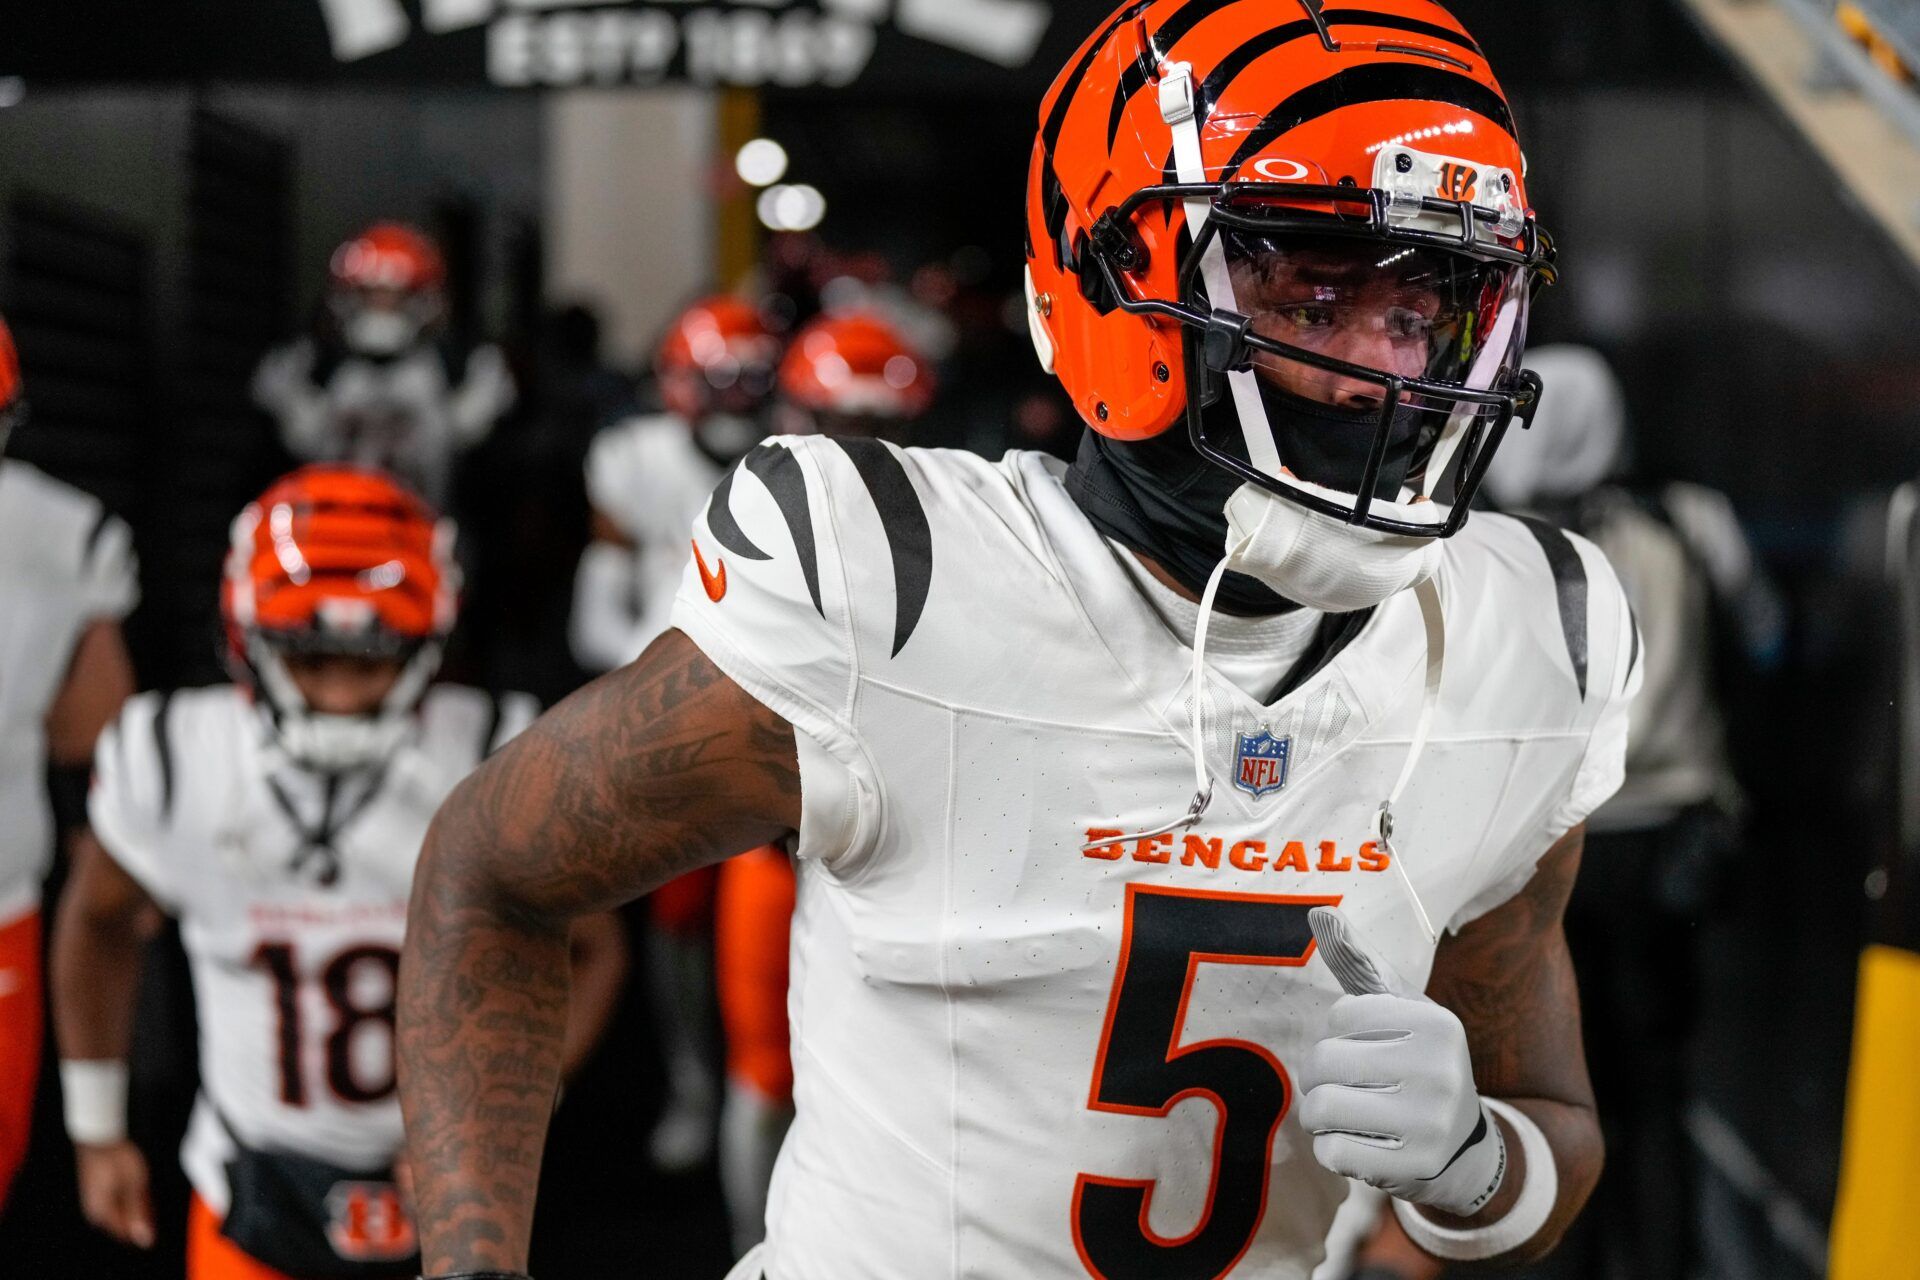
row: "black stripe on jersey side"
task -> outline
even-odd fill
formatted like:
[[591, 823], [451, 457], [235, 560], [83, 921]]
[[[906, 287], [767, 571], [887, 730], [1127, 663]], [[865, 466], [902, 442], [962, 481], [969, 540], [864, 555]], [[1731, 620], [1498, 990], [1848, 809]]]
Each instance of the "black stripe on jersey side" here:
[[96, 548], [111, 522], [111, 514], [103, 505], [84, 540], [83, 549], [83, 564], [90, 564], [96, 552]]
[[489, 700], [489, 714], [479, 741], [478, 759], [485, 760], [494, 752], [495, 744], [503, 717], [503, 698], [499, 693], [490, 691], [486, 694]]
[[897, 454], [881, 441], [869, 439], [835, 439], [857, 469], [878, 510], [889, 546], [896, 592], [896, 623], [891, 656], [897, 656], [911, 637], [923, 613], [930, 589], [932, 563], [930, 523], [920, 498]]
[[805, 476], [794, 453], [785, 447], [763, 444], [755, 447], [745, 458], [744, 465], [764, 483], [774, 498], [789, 528], [814, 607], [824, 617], [820, 591], [818, 555], [813, 530]]
[[1303, 124], [1346, 106], [1379, 101], [1412, 100], [1440, 102], [1477, 113], [1512, 135], [1515, 129], [1508, 104], [1496, 93], [1471, 77], [1444, 69], [1404, 63], [1373, 63], [1351, 68], [1307, 87], [1283, 100], [1245, 139], [1229, 162], [1225, 176], [1231, 180], [1240, 167], [1280, 137]]
[[730, 509], [731, 488], [739, 462], [728, 468], [714, 489], [707, 511], [707, 519], [710, 531], [722, 547], [746, 559], [761, 561], [771, 559], [770, 555], [755, 545], [738, 523]]
[[161, 779], [161, 792], [160, 815], [163, 821], [170, 819], [174, 793], [174, 766], [169, 727], [173, 696], [170, 691], [161, 695], [152, 725], [152, 731]]
[[1632, 675], [1639, 662], [1642, 640], [1636, 612], [1629, 600], [1628, 607], [1631, 634], [1629, 663], [1626, 668], [1626, 676], [1622, 683], [1623, 688]]
[[1554, 580], [1559, 614], [1565, 641], [1582, 701], [1587, 693], [1589, 653], [1588, 638], [1588, 581], [1585, 566], [1576, 548], [1560, 528], [1534, 517], [1520, 517], [1521, 523], [1527, 527], [1543, 550]]

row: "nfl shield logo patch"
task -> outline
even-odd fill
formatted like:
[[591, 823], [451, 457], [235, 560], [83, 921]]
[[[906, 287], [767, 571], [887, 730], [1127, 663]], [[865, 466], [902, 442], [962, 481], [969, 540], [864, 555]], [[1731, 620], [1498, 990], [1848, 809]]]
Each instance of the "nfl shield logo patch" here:
[[1291, 737], [1277, 738], [1264, 728], [1257, 733], [1239, 734], [1235, 765], [1235, 785], [1256, 799], [1284, 788], [1288, 780], [1291, 746]]

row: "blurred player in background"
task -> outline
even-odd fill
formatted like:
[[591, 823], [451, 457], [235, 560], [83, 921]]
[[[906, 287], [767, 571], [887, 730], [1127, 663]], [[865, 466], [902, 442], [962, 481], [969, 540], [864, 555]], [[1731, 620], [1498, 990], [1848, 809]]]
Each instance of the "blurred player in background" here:
[[[763, 419], [779, 365], [780, 343], [757, 308], [738, 296], [714, 296], [691, 305], [673, 321], [653, 358], [662, 411], [617, 423], [593, 440], [585, 470], [594, 531], [576, 574], [572, 635], [576, 659], [590, 672], [604, 672], [632, 661], [665, 627], [686, 560], [692, 524], [720, 476], [768, 431]], [[675, 880], [649, 899], [648, 983], [667, 1068], [668, 1094], [651, 1142], [651, 1156], [662, 1170], [685, 1171], [711, 1158], [718, 1108], [711, 941], [714, 875], [710, 870]]]
[[573, 636], [576, 657], [587, 670], [600, 673], [631, 662], [664, 628], [684, 565], [691, 524], [723, 472], [769, 432], [764, 418], [779, 366], [782, 345], [756, 307], [740, 297], [716, 296], [691, 305], [672, 322], [653, 359], [662, 411], [632, 418], [602, 431], [592, 444], [585, 472], [595, 537], [582, 559], [576, 579]]
[[[767, 1193], [778, 1151], [793, 1116], [793, 1078], [788, 1017], [790, 921], [795, 901], [795, 873], [787, 851], [767, 845], [720, 864], [716, 906], [715, 964], [726, 1051], [726, 1091], [721, 1120], [720, 1171], [737, 1253], [743, 1254], [764, 1237]], [[932, 404], [936, 386], [929, 363], [886, 321], [870, 314], [818, 318], [798, 331], [781, 362], [775, 418], [783, 433], [881, 439], [904, 445], [914, 423]]]
[[286, 448], [299, 460], [351, 462], [383, 468], [401, 477], [442, 510], [448, 506], [456, 457], [485, 439], [516, 401], [515, 384], [501, 351], [490, 344], [463, 348], [446, 330], [446, 267], [439, 248], [422, 233], [396, 222], [376, 224], [338, 248], [330, 261], [327, 304], [313, 333], [266, 354], [254, 375], [254, 400], [275, 419]]
[[[459, 580], [451, 525], [382, 472], [319, 464], [280, 479], [235, 521], [221, 599], [235, 684], [134, 698], [101, 742], [90, 806], [95, 834], [83, 843], [60, 909], [54, 942], [55, 1019], [82, 1205], [89, 1220], [123, 1241], [150, 1248], [155, 1236], [145, 1158], [126, 1135], [127, 1062], [141, 958], [138, 919], [154, 905], [180, 920], [199, 1012], [202, 1088], [181, 1154], [194, 1193], [187, 1242], [190, 1280], [410, 1276], [416, 1233], [392, 1177], [402, 1137], [393, 1052], [394, 987], [414, 863], [432, 810], [461, 777], [533, 719], [533, 699], [430, 683], [456, 615]], [[612, 917], [594, 916], [575, 932], [575, 999], [564, 1015], [569, 1073], [581, 1063], [608, 1018], [624, 970], [623, 939]]]
[[92, 498], [4, 454], [9, 433], [28, 414], [21, 369], [10, 331], [0, 320], [0, 1208], [26, 1152], [42, 1042], [41, 891], [52, 856], [56, 825], [74, 831], [85, 823], [86, 772], [96, 739], [134, 689], [134, 677], [119, 624], [137, 603], [138, 590], [130, 530]]
[[880, 438], [896, 444], [905, 443], [912, 423], [931, 408], [937, 388], [932, 364], [919, 348], [909, 343], [898, 326], [876, 314], [864, 312], [821, 317], [798, 330], [779, 367], [779, 400], [775, 418], [781, 433]]

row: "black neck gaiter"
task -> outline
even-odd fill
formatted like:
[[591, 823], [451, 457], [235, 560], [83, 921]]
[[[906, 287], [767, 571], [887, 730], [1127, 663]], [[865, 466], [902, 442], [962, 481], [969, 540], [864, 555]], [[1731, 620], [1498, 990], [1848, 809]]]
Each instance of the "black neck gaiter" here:
[[[1200, 456], [1184, 433], [1176, 428], [1144, 442], [1120, 442], [1086, 430], [1078, 454], [1065, 479], [1066, 490], [1101, 534], [1157, 562], [1180, 584], [1199, 595], [1216, 565], [1225, 556], [1228, 528], [1224, 507], [1241, 482], [1237, 476]], [[1298, 607], [1254, 578], [1235, 572], [1226, 573], [1215, 600], [1220, 612], [1243, 617], [1279, 614]]]

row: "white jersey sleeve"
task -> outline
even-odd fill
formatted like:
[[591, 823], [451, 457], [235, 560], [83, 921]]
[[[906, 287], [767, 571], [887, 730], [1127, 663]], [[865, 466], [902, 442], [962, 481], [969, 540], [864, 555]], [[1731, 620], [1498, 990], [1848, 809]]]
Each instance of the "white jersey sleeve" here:
[[[1630, 707], [1642, 684], [1641, 636], [1628, 599], [1605, 555], [1591, 541], [1538, 520], [1480, 517], [1474, 525], [1522, 526], [1529, 536], [1521, 553], [1531, 571], [1551, 578], [1552, 594], [1537, 589], [1522, 597], [1529, 616], [1517, 620], [1514, 609], [1479, 608], [1478, 626], [1529, 630], [1554, 660], [1528, 666], [1549, 671], [1550, 686], [1528, 692], [1530, 697], [1564, 715], [1565, 727], [1584, 741], [1570, 775], [1544, 772], [1515, 786], [1523, 793], [1530, 782], [1540, 787], [1531, 800], [1537, 820], [1522, 827], [1518, 836], [1476, 867], [1474, 892], [1448, 924], [1455, 931], [1513, 898], [1530, 879], [1541, 857], [1566, 833], [1584, 821], [1622, 786], [1625, 770]], [[1487, 663], [1486, 671], [1524, 669], [1521, 664]], [[1539, 607], [1550, 598], [1552, 609]]]
[[117, 863], [170, 914], [178, 914], [194, 869], [180, 867], [167, 857], [166, 829], [172, 814], [176, 787], [177, 731], [172, 695], [149, 692], [132, 697], [98, 740], [88, 811], [91, 829]]
[[[924, 603], [926, 551], [914, 533], [857, 529], [855, 536], [876, 533], [867, 556], [846, 555], [855, 494], [872, 492], [868, 474], [884, 472], [889, 483], [912, 485], [890, 447], [868, 440], [830, 441], [823, 437], [776, 437], [756, 447], [722, 479], [694, 527], [694, 553], [688, 560], [671, 618], [731, 680], [791, 723], [800, 739], [804, 819], [796, 854], [833, 861], [859, 855], [877, 835], [881, 799], [875, 774], [855, 727], [854, 708], [863, 648], [888, 642], [901, 610], [882, 607], [856, 614], [854, 599], [878, 606], [893, 596], [917, 619], [917, 601]], [[876, 495], [859, 515], [875, 515]]]
[[585, 470], [585, 482], [590, 505], [629, 538], [638, 541], [642, 534], [646, 477], [643, 442], [636, 423], [630, 421], [617, 424], [599, 432], [590, 444]]
[[140, 594], [131, 530], [124, 521], [102, 510], [83, 548], [80, 570], [80, 588], [89, 621], [122, 620], [137, 606]]

